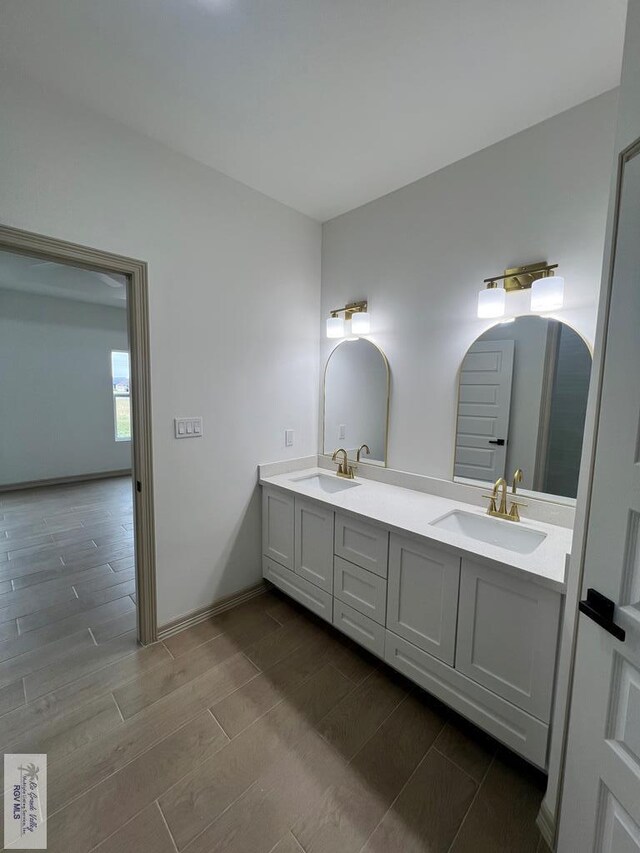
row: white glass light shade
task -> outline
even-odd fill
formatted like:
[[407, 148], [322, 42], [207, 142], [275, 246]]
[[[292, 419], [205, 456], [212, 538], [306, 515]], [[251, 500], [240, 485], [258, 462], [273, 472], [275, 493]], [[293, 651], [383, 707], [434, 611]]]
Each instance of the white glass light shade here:
[[353, 314], [351, 318], [351, 330], [354, 335], [368, 334], [370, 330], [370, 316], [368, 312], [361, 311]]
[[478, 305], [477, 312], [478, 318], [496, 318], [504, 316], [506, 305], [506, 291], [501, 287], [496, 287], [481, 290], [478, 295]]
[[559, 309], [563, 307], [564, 291], [564, 278], [560, 276], [551, 276], [539, 279], [533, 282], [531, 290], [531, 310], [534, 312], [545, 312]]
[[326, 333], [328, 338], [339, 338], [344, 336], [344, 319], [340, 317], [329, 317], [326, 322]]

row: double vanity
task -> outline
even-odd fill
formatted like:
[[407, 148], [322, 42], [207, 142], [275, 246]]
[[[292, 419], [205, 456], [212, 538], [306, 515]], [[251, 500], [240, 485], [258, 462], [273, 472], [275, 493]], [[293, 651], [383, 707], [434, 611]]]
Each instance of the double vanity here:
[[[263, 488], [263, 577], [541, 769], [547, 768], [556, 665], [591, 365], [590, 349], [575, 331], [557, 319], [525, 315], [485, 330], [469, 347], [460, 364], [454, 435], [448, 445], [428, 442], [419, 463], [422, 470], [442, 470], [444, 458], [451, 457], [451, 481], [387, 469], [392, 373], [383, 349], [370, 339], [347, 336], [327, 356], [324, 378], [323, 425], [320, 456], [260, 467], [260, 482]], [[402, 458], [404, 448], [395, 446], [394, 453]]]
[[517, 523], [489, 517], [481, 507], [367, 478], [343, 479], [320, 467], [275, 474], [273, 466], [265, 466], [259, 479], [263, 489], [263, 577], [281, 590], [537, 766], [546, 768], [554, 682], [567, 557], [572, 540], [569, 528], [527, 520]]

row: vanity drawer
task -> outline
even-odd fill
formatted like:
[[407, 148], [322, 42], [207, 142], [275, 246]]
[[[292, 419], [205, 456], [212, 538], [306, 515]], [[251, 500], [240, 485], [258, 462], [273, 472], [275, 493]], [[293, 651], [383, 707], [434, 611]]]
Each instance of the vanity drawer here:
[[394, 668], [531, 762], [541, 768], [545, 769], [548, 737], [548, 726], [410, 643], [387, 630], [385, 634], [385, 661]]
[[332, 622], [333, 600], [331, 595], [305, 580], [290, 570], [284, 568], [274, 561], [263, 555], [263, 577], [271, 582], [282, 591], [326, 621]]
[[388, 567], [388, 548], [389, 532], [379, 526], [346, 516], [336, 514], [335, 525], [335, 554], [386, 579]]
[[556, 660], [561, 600], [560, 594], [504, 571], [464, 559], [461, 573], [456, 661], [456, 669], [544, 722], [548, 722], [550, 718]]
[[384, 658], [385, 630], [383, 626], [367, 617], [337, 599], [334, 602], [333, 623], [335, 627], [380, 658]]
[[334, 597], [384, 626], [385, 620], [387, 585], [385, 579], [347, 561], [337, 555], [334, 559]]

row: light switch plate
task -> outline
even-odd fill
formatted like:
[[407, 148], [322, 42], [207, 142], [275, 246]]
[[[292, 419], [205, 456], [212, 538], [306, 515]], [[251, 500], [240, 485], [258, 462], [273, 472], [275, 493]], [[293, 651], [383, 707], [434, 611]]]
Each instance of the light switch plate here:
[[179, 439], [190, 438], [195, 438], [202, 437], [203, 432], [202, 417], [191, 417], [187, 418], [174, 418], [174, 430], [175, 438]]
[[294, 442], [294, 431], [291, 429], [285, 429], [285, 447], [289, 447], [293, 446]]
[[339, 433], [338, 437], [340, 441], [346, 438], [346, 425], [344, 424], [340, 424], [339, 427]]

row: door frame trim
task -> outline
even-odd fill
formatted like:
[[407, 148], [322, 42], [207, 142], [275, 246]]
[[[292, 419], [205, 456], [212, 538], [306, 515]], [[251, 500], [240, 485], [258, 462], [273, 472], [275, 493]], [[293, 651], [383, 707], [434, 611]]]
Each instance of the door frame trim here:
[[14, 228], [0, 224], [0, 248], [12, 252], [32, 255], [78, 267], [87, 267], [122, 274], [127, 277], [127, 317], [131, 363], [132, 411], [133, 430], [132, 449], [138, 636], [140, 643], [147, 645], [157, 641], [157, 613], [155, 523], [152, 454], [152, 422], [150, 364], [148, 275], [146, 262], [62, 240]]

